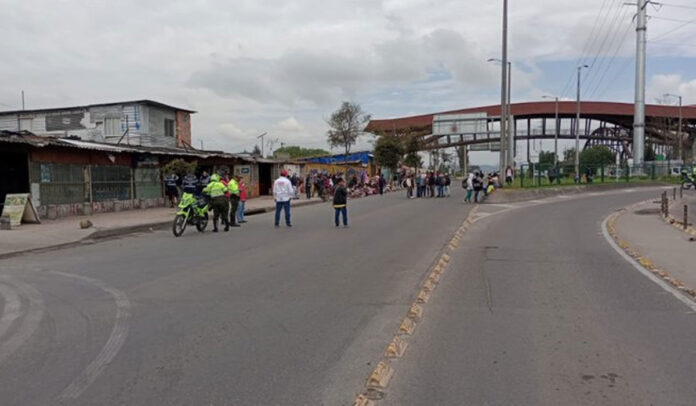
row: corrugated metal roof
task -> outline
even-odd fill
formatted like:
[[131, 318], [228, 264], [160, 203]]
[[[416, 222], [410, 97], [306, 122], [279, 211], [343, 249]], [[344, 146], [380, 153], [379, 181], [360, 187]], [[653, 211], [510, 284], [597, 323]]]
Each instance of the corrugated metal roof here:
[[233, 154], [222, 151], [207, 151], [177, 148], [122, 145], [86, 141], [70, 138], [61, 138], [50, 136], [39, 136], [27, 131], [19, 131], [21, 132], [1, 130], [0, 133], [0, 143], [11, 143], [28, 145], [39, 148], [51, 146], [82, 149], [116, 153], [143, 153], [155, 155], [176, 156], [189, 156], [203, 159], [212, 157], [238, 159], [246, 162], [267, 163], [296, 163], [301, 164], [302, 162], [287, 160], [279, 160]]
[[0, 111], [0, 114], [20, 114], [66, 110], [76, 110], [87, 109], [93, 107], [98, 107], [129, 104], [145, 104], [153, 106], [187, 112], [193, 114], [197, 111], [177, 107], [147, 99], [141, 99], [139, 100], [135, 100], [118, 102], [102, 103], [75, 106], [45, 108], [26, 110], [20, 110]]

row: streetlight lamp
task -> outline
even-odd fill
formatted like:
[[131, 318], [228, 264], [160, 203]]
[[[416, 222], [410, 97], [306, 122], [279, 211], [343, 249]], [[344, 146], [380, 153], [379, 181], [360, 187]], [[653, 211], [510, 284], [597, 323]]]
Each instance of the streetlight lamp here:
[[[511, 111], [511, 69], [512, 64], [509, 60], [507, 63], [507, 72], [506, 103], [501, 108], [504, 112], [501, 118], [501, 123], [504, 119], [506, 122], [506, 126], [501, 128], [501, 140], [504, 135], [507, 136], [507, 152], [509, 161], [514, 161], [514, 153], [515, 139], [512, 132], [513, 131], [512, 124], [509, 123]], [[494, 62], [503, 64], [503, 60], [496, 58], [489, 58], [486, 62]], [[503, 128], [506, 128], [506, 134], [503, 134]], [[503, 144], [501, 141], [501, 148], [503, 148]]]
[[575, 129], [575, 160], [574, 164], [575, 170], [575, 175], [577, 179], [580, 179], [579, 166], [579, 135], [580, 127], [581, 99], [581, 72], [583, 68], [589, 68], [589, 65], [582, 65], [577, 67], [577, 107]]
[[673, 97], [678, 99], [679, 103], [679, 112], [678, 129], [677, 133], [678, 147], [678, 159], [683, 160], [682, 132], [682, 96], [673, 94], [666, 93], [668, 94], [664, 94], [664, 97]]
[[554, 170], [557, 166], [558, 146], [558, 139], [560, 130], [559, 125], [559, 98], [555, 96], [542, 96], [542, 98], [547, 99], [555, 99], [555, 125], [554, 148]]

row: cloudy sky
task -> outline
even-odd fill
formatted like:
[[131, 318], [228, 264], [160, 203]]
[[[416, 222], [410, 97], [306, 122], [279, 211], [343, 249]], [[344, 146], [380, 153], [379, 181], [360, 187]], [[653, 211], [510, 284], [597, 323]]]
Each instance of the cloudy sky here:
[[[485, 0], [265, 0], [138, 0], [103, 1], [99, 0], [0, 0], [0, 109], [18, 109], [21, 89], [26, 92], [27, 109], [147, 98], [199, 111], [193, 118], [194, 144], [203, 139], [206, 148], [234, 151], [252, 150], [259, 132], [269, 132], [267, 139], [309, 147], [325, 147], [326, 118], [344, 99], [358, 102], [375, 118], [387, 118], [496, 103], [499, 99], [499, 67], [485, 61], [500, 56], [501, 1]], [[538, 100], [545, 94], [573, 97], [573, 85], [569, 81], [579, 60], [591, 65], [582, 94], [597, 100], [631, 101], [633, 94], [633, 57], [635, 38], [632, 22], [635, 7], [623, 6], [624, 0], [527, 0], [510, 2], [510, 57], [513, 62], [513, 102]], [[696, 103], [696, 6], [692, 0], [666, 0], [663, 7], [649, 6], [649, 31], [648, 101], [653, 101], [665, 92], [682, 93], [688, 103]]]

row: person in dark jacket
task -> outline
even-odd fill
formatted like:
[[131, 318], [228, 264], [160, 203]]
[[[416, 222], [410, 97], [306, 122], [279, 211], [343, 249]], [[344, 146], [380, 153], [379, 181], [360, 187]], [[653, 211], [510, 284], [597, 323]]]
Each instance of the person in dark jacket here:
[[178, 190], [178, 184], [180, 179], [178, 175], [174, 173], [169, 173], [171, 174], [166, 175], [164, 179], [165, 189], [165, 193], [170, 203], [170, 207], [174, 208], [173, 207], [178, 204], [179, 191]]
[[379, 191], [380, 195], [383, 195], [385, 184], [386, 186], [386, 180], [383, 174], [380, 174], [378, 182], [379, 187]]
[[333, 201], [333, 206], [335, 210], [335, 226], [339, 228], [339, 216], [342, 215], [344, 227], [348, 227], [347, 218], [347, 189], [345, 185], [345, 182], [341, 177], [338, 181], [337, 186], [335, 190]]
[[191, 172], [187, 173], [182, 180], [182, 186], [183, 192], [193, 194], [197, 194], [198, 186], [199, 182], [197, 177]]

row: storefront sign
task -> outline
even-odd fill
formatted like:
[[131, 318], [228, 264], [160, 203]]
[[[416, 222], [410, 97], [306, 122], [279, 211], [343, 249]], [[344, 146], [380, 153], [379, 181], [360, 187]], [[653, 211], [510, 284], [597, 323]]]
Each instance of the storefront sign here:
[[18, 226], [21, 222], [34, 223], [40, 223], [39, 217], [30, 198], [30, 194], [26, 193], [27, 194], [7, 194], [5, 198], [4, 206], [2, 214], [3, 217], [9, 217], [11, 226]]

